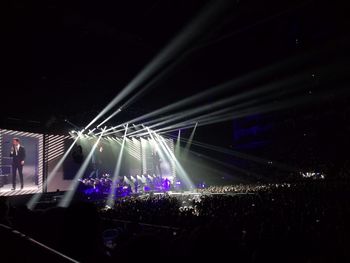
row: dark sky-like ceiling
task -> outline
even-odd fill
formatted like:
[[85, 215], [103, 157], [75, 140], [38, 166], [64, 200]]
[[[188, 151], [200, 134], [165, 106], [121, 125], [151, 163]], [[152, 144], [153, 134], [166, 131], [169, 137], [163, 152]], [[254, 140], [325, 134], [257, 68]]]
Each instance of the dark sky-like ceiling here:
[[[33, 120], [45, 123], [51, 118], [62, 119], [66, 117], [83, 125], [108, 103], [196, 14], [210, 1], [189, 0], [115, 1], [108, 0], [98, 1], [30, 1], [18, 0], [11, 2], [6, 12], [5, 21], [3, 55], [4, 77], [2, 78], [1, 119], [3, 123], [8, 123], [10, 118], [25, 120]], [[188, 48], [194, 50], [164, 78], [139, 100], [129, 107], [130, 115], [137, 115], [158, 108], [215, 85], [288, 57], [320, 46], [344, 35], [349, 25], [342, 5], [324, 1], [250, 1], [233, 1], [225, 13]], [[128, 119], [127, 112], [122, 118]]]

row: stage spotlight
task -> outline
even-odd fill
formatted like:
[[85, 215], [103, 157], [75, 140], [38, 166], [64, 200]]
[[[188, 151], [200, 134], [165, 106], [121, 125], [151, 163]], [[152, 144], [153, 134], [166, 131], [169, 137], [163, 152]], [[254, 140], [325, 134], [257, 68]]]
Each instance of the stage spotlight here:
[[88, 134], [94, 133], [93, 132], [97, 129], [95, 128], [91, 129], [93, 130], [89, 130]]

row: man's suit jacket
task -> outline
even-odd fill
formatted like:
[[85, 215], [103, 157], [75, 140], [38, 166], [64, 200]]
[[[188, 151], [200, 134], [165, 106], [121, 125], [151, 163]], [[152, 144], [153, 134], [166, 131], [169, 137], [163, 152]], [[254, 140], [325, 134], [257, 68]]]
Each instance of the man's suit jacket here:
[[18, 151], [17, 152], [17, 156], [16, 153], [13, 149], [13, 153], [11, 150], [10, 157], [13, 157], [13, 164], [18, 164], [22, 161], [24, 161], [26, 156], [25, 149], [23, 146], [20, 146]]

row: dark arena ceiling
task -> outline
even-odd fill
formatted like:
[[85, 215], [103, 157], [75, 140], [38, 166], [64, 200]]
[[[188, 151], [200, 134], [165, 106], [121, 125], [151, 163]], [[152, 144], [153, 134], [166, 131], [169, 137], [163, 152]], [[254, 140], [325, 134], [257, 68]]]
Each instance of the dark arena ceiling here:
[[[3, 48], [3, 69], [1, 106], [1, 123], [3, 127], [44, 130], [54, 126], [57, 130], [65, 128], [62, 120], [67, 119], [79, 126], [84, 126], [136, 76], [148, 63], [204, 10], [210, 10], [215, 1], [184, 0], [118, 1], [105, 0], [99, 1], [33, 1], [15, 0], [5, 7], [4, 26], [2, 30]], [[345, 47], [348, 40], [349, 23], [343, 4], [326, 1], [276, 1], [238, 0], [234, 1], [223, 1], [216, 15], [209, 16], [204, 27], [194, 32], [188, 31], [192, 38], [175, 57], [170, 58], [145, 84], [160, 76], [140, 98], [136, 100], [121, 114], [110, 122], [118, 123], [167, 105], [214, 86], [268, 66], [274, 63], [318, 49], [332, 50], [332, 54], [324, 52], [314, 60], [310, 60], [310, 65], [317, 66], [327, 65], [330, 60], [340, 61], [347, 56]], [[259, 81], [263, 83], [290, 74], [290, 69], [271, 75]], [[227, 93], [237, 93], [251, 89], [249, 85]], [[160, 73], [170, 67], [164, 75]]]

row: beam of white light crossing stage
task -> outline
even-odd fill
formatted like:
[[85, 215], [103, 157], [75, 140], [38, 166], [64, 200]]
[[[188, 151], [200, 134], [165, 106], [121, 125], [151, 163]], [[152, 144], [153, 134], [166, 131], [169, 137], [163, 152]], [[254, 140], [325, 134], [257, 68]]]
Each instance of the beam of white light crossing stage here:
[[187, 98], [156, 110], [128, 121], [127, 122], [131, 123], [140, 122], [145, 119], [148, 119], [155, 116], [187, 106], [200, 101], [204, 99], [212, 97], [227, 90], [231, 91], [236, 88], [248, 85], [268, 76], [272, 74], [275, 75], [284, 70], [288, 69], [292, 69], [298, 66], [299, 68], [303, 66], [307, 62], [314, 57], [319, 54], [322, 50], [315, 50], [312, 54], [308, 53], [302, 54], [300, 56], [289, 58], [284, 61], [280, 62], [274, 64], [255, 71], [245, 75], [237, 79], [234, 79], [228, 82], [208, 89], [200, 93], [191, 96]]
[[[235, 108], [241, 107], [241, 102], [248, 99], [248, 103], [253, 103], [252, 98], [262, 97], [264, 94], [270, 97], [275, 97], [280, 95], [273, 92], [284, 86], [298, 86], [293, 90], [297, 90], [305, 80], [306, 76], [301, 76], [298, 74], [293, 77], [276, 82], [267, 84], [249, 91], [236, 95], [231, 96], [202, 106], [194, 108], [191, 110], [187, 110], [181, 114], [171, 119], [168, 119], [150, 126], [149, 127], [153, 130], [157, 130], [156, 127], [164, 125], [175, 121], [181, 119], [187, 118], [198, 114], [202, 114], [205, 112], [235, 104], [237, 106], [232, 106]], [[213, 114], [212, 112], [208, 114]]]
[[178, 132], [178, 134], [175, 147], [175, 157], [177, 157], [178, 158], [180, 154], [181, 140], [181, 129], [179, 129]]
[[185, 126], [181, 126], [180, 128], [172, 128], [168, 130], [157, 132], [159, 135], [165, 134], [168, 134], [172, 132], [177, 131], [180, 129], [181, 130], [185, 130], [193, 128], [195, 125], [195, 123], [193, 123], [193, 124]]
[[188, 157], [188, 153], [190, 149], [194, 136], [198, 123], [199, 122], [197, 122], [194, 127], [190, 136], [189, 140], [188, 140], [184, 150], [184, 158], [186, 159]]
[[254, 179], [259, 179], [257, 180], [263, 179], [267, 181], [271, 181], [271, 179], [270, 179], [252, 171], [238, 167], [234, 165], [223, 162], [216, 159], [208, 156], [202, 153], [199, 153], [195, 151], [190, 150], [191, 153], [198, 156], [199, 154], [200, 156], [200, 157], [208, 160], [213, 162], [230, 169], [245, 175], [249, 177], [254, 177]]
[[117, 110], [103, 121], [99, 124], [96, 126], [98, 128], [104, 124], [111, 119], [120, 112], [121, 112], [121, 108], [120, 108]]
[[[163, 131], [154, 128], [162, 125], [173, 122], [180, 119], [187, 118], [194, 115], [204, 113], [204, 112], [229, 105], [235, 104], [232, 109], [241, 107], [246, 104], [239, 104], [240, 101], [248, 100], [247, 104], [252, 104], [258, 101], [256, 100], [252, 102], [252, 98], [258, 98], [264, 95], [264, 99], [270, 99], [274, 97], [278, 97], [280, 94], [273, 91], [279, 90], [282, 86], [296, 87], [287, 91], [283, 95], [295, 92], [303, 87], [303, 83], [305, 82], [309, 75], [307, 74], [296, 74], [288, 79], [284, 79], [277, 82], [267, 84], [241, 94], [231, 96], [227, 98], [222, 99], [215, 102], [191, 109], [182, 111], [182, 112], [173, 114], [169, 116], [163, 121], [157, 123], [148, 127], [158, 132]], [[143, 119], [152, 117], [170, 109], [178, 108], [179, 104], [185, 105], [189, 103], [191, 98], [198, 99], [198, 97], [204, 96], [205, 98], [207, 92], [211, 93], [216, 91], [217, 87], [215, 87], [207, 91], [201, 93], [172, 104], [147, 114], [136, 118], [129, 121], [130, 122], [138, 122]], [[230, 82], [220, 85], [223, 87], [227, 88]], [[227, 109], [222, 109], [223, 111], [227, 111]], [[135, 132], [131, 133], [134, 134]]]
[[161, 71], [163, 67], [182, 54], [190, 44], [192, 44], [197, 38], [201, 36], [206, 29], [214, 24], [214, 21], [220, 17], [222, 13], [226, 11], [228, 3], [229, 5], [231, 1], [221, 0], [212, 2], [206, 5], [204, 9], [199, 14], [190, 24], [183, 29], [181, 33], [172, 40], [126, 87], [85, 127], [87, 129], [130, 94], [135, 90], [141, 86], [153, 76]]
[[[160, 80], [164, 79], [166, 75], [173, 71], [174, 69], [178, 64], [192, 53], [197, 50], [217, 42], [222, 40], [222, 38], [218, 39], [220, 40], [215, 40], [211, 42], [207, 43], [201, 43], [197, 46], [195, 46], [187, 50], [183, 53], [181, 55], [176, 61], [169, 66], [153, 79], [150, 83], [146, 84], [146, 86], [139, 91], [123, 105], [123, 108], [132, 103], [141, 97], [145, 93], [156, 86], [160, 81]], [[268, 21], [280, 16], [282, 14], [284, 14], [290, 12], [290, 11], [295, 9], [295, 7], [290, 9], [281, 12], [273, 16], [269, 16], [268, 18], [263, 19], [258, 22], [243, 29], [240, 29], [236, 31], [229, 34], [229, 37], [231, 37], [235, 34], [242, 32], [247, 29], [255, 26], [266, 21]]]
[[170, 160], [174, 161], [177, 173], [184, 183], [187, 188], [189, 189], [193, 189], [195, 187], [194, 186], [189, 177], [187, 173], [180, 163], [177, 159], [173, 152], [170, 150], [163, 137], [162, 137], [153, 131], [150, 130], [150, 134], [152, 135], [152, 133], [155, 135], [159, 144], [163, 149], [165, 153], [166, 153]]
[[[329, 92], [321, 92], [312, 96], [297, 97], [293, 99], [288, 99], [277, 101], [279, 102], [265, 104], [237, 112], [229, 113], [221, 116], [217, 116], [217, 118], [211, 118], [208, 120], [201, 120], [198, 126], [202, 126], [211, 125], [236, 119], [256, 114], [265, 114], [271, 112], [283, 110], [302, 106], [307, 105], [314, 103], [319, 103], [328, 99], [329, 99]], [[338, 94], [347, 94], [349, 91], [345, 88], [337, 91]], [[186, 122], [179, 125], [169, 126], [173, 129], [179, 129], [183, 125], [187, 125]], [[166, 130], [164, 129], [169, 129], [169, 127], [160, 129], [154, 131], [158, 132]]]
[[112, 207], [114, 203], [115, 193], [116, 185], [116, 181], [120, 173], [120, 170], [122, 161], [123, 153], [125, 145], [126, 140], [126, 136], [128, 128], [128, 124], [127, 124], [124, 135], [120, 150], [120, 151], [115, 168], [112, 180], [111, 191], [108, 196], [107, 203], [110, 207]]
[[[159, 118], [150, 120], [151, 121], [143, 122], [142, 124], [138, 124], [138, 125], [149, 126], [154, 123], [156, 123], [173, 118], [178, 116], [182, 114], [186, 114], [183, 112], [178, 112], [180, 113], [176, 113], [160, 117]], [[128, 133], [127, 136], [129, 136], [145, 131], [147, 132], [146, 126], [135, 131]]]
[[[111, 129], [107, 129], [105, 133], [104, 132], [104, 136], [108, 136], [121, 132], [125, 131], [125, 127], [124, 126], [123, 128], [116, 130], [108, 132], [107, 131]], [[98, 133], [95, 135], [99, 135], [101, 133]]]
[[[223, 115], [218, 115], [225, 113], [230, 112], [234, 109], [250, 106], [252, 104], [256, 102], [254, 101], [249, 101], [248, 103], [240, 104], [237, 105], [212, 112], [199, 116], [193, 118], [189, 120], [185, 120], [182, 122], [177, 123], [170, 126], [168, 126], [156, 130], [158, 134], [162, 133], [169, 132], [168, 130], [177, 130], [177, 127], [182, 129], [186, 129], [191, 128], [195, 125], [200, 121], [209, 119], [209, 117], [211, 117], [215, 119], [222, 116]], [[162, 117], [162, 119], [166, 119], [167, 123], [171, 122], [175, 119], [170, 120], [171, 116], [181, 116], [181, 118], [183, 118], [188, 117], [188, 113], [189, 114], [193, 111], [191, 110], [188, 110], [169, 116]], [[148, 134], [148, 132], [144, 131], [146, 127], [145, 128], [129, 133], [128, 136], [142, 136]], [[152, 128], [155, 126], [164, 125], [165, 123], [163, 122], [159, 123], [158, 121], [157, 125], [152, 125], [147, 127]], [[151, 122], [146, 122], [146, 123], [142, 125], [146, 125]], [[154, 122], [156, 121], [151, 121]]]
[[66, 192], [62, 199], [58, 205], [60, 207], [67, 207], [69, 206], [74, 195], [80, 182], [79, 179], [81, 179], [85, 172], [98, 145], [102, 137], [103, 133], [102, 133], [94, 144], [91, 150], [88, 155], [79, 169], [72, 182], [70, 190]]
[[[294, 56], [285, 60], [252, 72], [238, 79], [236, 79], [227, 85], [215, 87], [200, 94], [199, 96], [195, 95], [189, 98], [185, 101], [180, 102], [176, 105], [170, 105], [135, 119], [127, 121], [130, 123], [142, 120], [149, 117], [168, 111], [176, 109], [178, 107], [182, 107], [189, 103], [211, 96], [228, 88], [241, 85], [247, 85], [262, 78], [266, 77], [272, 74], [276, 75], [284, 70], [288, 69], [292, 70], [296, 67], [301, 68], [312, 59], [322, 52], [326, 51], [327, 47], [325, 48], [315, 49], [311, 52], [305, 52], [298, 56]], [[195, 29], [203, 27], [199, 21], [205, 19], [208, 15], [202, 14], [197, 18], [193, 24], [189, 26], [152, 61], [145, 68], [134, 80], [129, 83], [120, 94], [105, 107], [86, 127], [86, 129], [89, 127], [112, 108], [138, 86], [142, 84], [142, 80], [146, 78], [148, 72], [155, 72], [158, 70], [152, 70], [155, 68], [159, 69], [168, 63], [164, 63], [160, 66], [155, 62], [166, 60], [171, 61], [170, 56], [168, 58], [164, 54], [170, 51], [177, 50], [176, 46], [178, 42], [182, 43], [181, 39], [189, 33], [193, 34], [193, 32], [197, 33]], [[208, 13], [210, 18], [217, 12]], [[223, 8], [217, 4], [218, 10]], [[211, 23], [209, 18], [207, 25]], [[216, 9], [211, 7], [207, 9]], [[192, 52], [191, 49], [186, 51]], [[125, 103], [122, 107], [127, 106]], [[130, 102], [134, 100], [132, 97]], [[219, 17], [220, 12], [217, 14]], [[171, 56], [171, 57], [175, 57], [175, 55]]]
[[[192, 140], [192, 144], [199, 147], [209, 150], [215, 151], [221, 153], [237, 157], [238, 158], [255, 162], [265, 166], [272, 166], [285, 171], [295, 172], [299, 172], [302, 170], [301, 169], [287, 165], [283, 163], [272, 160], [270, 160], [256, 156], [244, 153], [239, 152], [231, 149], [228, 149], [221, 147], [205, 143], [196, 141], [197, 140]], [[189, 141], [187, 139], [183, 138], [182, 137], [181, 141], [185, 142]], [[172, 137], [174, 136], [169, 136]]]
[[[312, 103], [321, 102], [328, 99], [327, 92], [320, 92], [315, 95], [311, 96], [300, 96], [293, 98], [287, 97], [286, 99], [277, 101], [273, 103], [267, 103], [253, 107], [248, 108], [240, 111], [233, 111], [226, 114], [211, 117], [207, 119], [203, 119], [200, 117], [194, 118], [189, 121], [184, 121], [180, 123], [154, 130], [155, 132], [160, 133], [170, 132], [179, 129], [183, 129], [191, 127], [195, 121], [200, 121], [198, 126], [203, 126], [210, 125], [240, 118], [254, 114], [261, 114], [275, 111], [280, 110], [288, 109], [288, 108], [301, 106]], [[347, 93], [346, 89], [342, 89], [337, 91], [339, 95]], [[138, 136], [142, 136], [146, 134], [145, 133], [137, 134]], [[153, 128], [152, 126], [149, 128]]]
[[[68, 149], [64, 154], [59, 161], [55, 166], [48, 176], [44, 183], [43, 189], [46, 189], [49, 184], [55, 176], [59, 169], [62, 167], [63, 163], [66, 159], [76, 143], [80, 138], [82, 133], [80, 132], [79, 131], [78, 135]], [[27, 204], [27, 208], [31, 210], [32, 210], [36, 207], [37, 203], [42, 195], [42, 193], [36, 193], [38, 194], [34, 194]]]
[[[167, 152], [165, 150], [154, 137], [151, 132], [150, 129], [147, 129], [149, 133], [149, 135], [151, 139], [150, 141], [152, 149], [152, 152], [155, 151], [159, 153], [161, 161], [162, 160], [166, 160], [166, 159], [164, 155], [168, 156]], [[167, 159], [171, 160], [173, 159], [169, 158]]]

